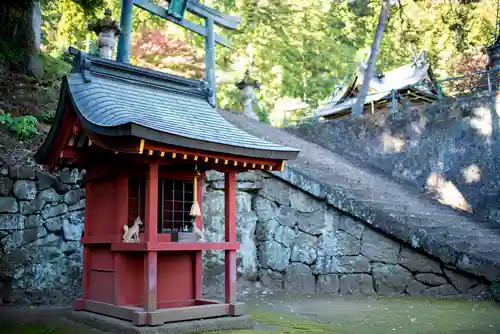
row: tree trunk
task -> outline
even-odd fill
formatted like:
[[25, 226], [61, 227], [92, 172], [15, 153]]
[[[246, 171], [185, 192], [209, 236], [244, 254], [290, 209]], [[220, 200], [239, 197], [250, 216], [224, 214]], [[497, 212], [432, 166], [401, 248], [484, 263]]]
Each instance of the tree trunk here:
[[37, 47], [37, 39], [36, 32], [40, 28], [34, 26], [41, 22], [34, 17], [34, 15], [39, 7], [38, 0], [17, 0], [11, 1], [0, 2], [0, 64], [16, 72], [27, 74], [31, 76], [38, 76], [42, 74], [41, 66], [39, 58], [39, 51]]
[[387, 0], [382, 0], [382, 4], [378, 22], [368, 61], [367, 67], [364, 74], [363, 83], [359, 92], [358, 97], [352, 109], [353, 116], [359, 116], [363, 112], [365, 100], [367, 95], [370, 82], [373, 76], [380, 44], [382, 39], [386, 21], [387, 21], [389, 14], [389, 10], [390, 6]]
[[35, 48], [40, 51], [41, 37], [41, 5], [40, 1], [35, 1], [33, 7], [33, 14], [32, 18], [35, 43]]

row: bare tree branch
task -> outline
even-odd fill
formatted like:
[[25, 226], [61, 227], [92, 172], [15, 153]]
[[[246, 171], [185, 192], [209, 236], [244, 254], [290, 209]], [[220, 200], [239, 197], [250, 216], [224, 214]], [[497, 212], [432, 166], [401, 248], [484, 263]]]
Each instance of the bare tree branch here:
[[362, 86], [359, 93], [358, 98], [352, 109], [353, 116], [359, 116], [363, 111], [366, 98], [368, 91], [370, 81], [373, 76], [374, 71], [377, 57], [385, 26], [389, 16], [389, 11], [390, 5], [388, 1], [382, 0], [381, 9], [377, 26], [369, 57], [367, 66], [364, 77]]

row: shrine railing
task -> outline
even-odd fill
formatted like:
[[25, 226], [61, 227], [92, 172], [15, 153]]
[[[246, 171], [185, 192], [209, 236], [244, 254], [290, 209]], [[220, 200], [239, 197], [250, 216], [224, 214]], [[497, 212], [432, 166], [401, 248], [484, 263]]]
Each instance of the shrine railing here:
[[[482, 71], [464, 75], [437, 80], [437, 101], [447, 98], [463, 99], [480, 94], [492, 94], [500, 89], [500, 68], [492, 70]], [[280, 127], [292, 127], [301, 124], [314, 123], [324, 121], [323, 117], [320, 116], [318, 111], [330, 104], [333, 101], [324, 101], [316, 107], [304, 107], [292, 110], [289, 110], [284, 113], [283, 121]], [[380, 96], [387, 96], [383, 100], [388, 100], [387, 104], [391, 113], [397, 113], [401, 105], [405, 105], [406, 99], [394, 91], [381, 92], [369, 93], [366, 98], [368, 102], [371, 97]], [[413, 88], [418, 89], [421, 84], [408, 87], [409, 89]], [[428, 102], [434, 102], [432, 99]]]
[[500, 69], [498, 69], [477, 72], [470, 74], [438, 80], [438, 84], [440, 97], [446, 96], [455, 97], [463, 97], [467, 95], [479, 93], [496, 91], [500, 89]]

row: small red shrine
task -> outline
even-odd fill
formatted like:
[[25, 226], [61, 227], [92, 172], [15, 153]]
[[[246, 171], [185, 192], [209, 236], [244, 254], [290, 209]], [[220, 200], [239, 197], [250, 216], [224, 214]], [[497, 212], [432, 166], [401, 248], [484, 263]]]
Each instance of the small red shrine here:
[[[171, 75], [89, 55], [73, 49], [74, 65], [72, 71], [63, 80], [55, 121], [46, 140], [37, 153], [35, 160], [52, 168], [69, 166], [86, 169], [86, 204], [83, 243], [83, 296], [74, 303], [75, 310], [84, 310], [130, 321], [137, 325], [159, 325], [172, 322], [223, 316], [237, 316], [244, 313], [243, 305], [236, 300], [236, 251], [239, 247], [236, 237], [236, 173], [254, 169], [272, 171], [283, 170], [286, 160], [297, 157], [297, 150], [277, 145], [246, 133], [224, 119], [209, 103], [211, 93], [204, 82]], [[196, 230], [203, 230], [201, 210], [204, 173], [210, 169], [225, 172], [225, 241], [207, 242], [196, 237], [192, 223], [194, 215]], [[220, 250], [225, 252], [225, 300], [221, 303], [204, 300], [202, 296], [202, 250]], [[138, 217], [143, 224], [135, 226]]]

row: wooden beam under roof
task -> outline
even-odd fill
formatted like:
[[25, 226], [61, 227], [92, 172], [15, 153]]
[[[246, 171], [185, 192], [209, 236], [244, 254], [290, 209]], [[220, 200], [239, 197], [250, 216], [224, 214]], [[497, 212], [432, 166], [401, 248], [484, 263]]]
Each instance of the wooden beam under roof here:
[[137, 161], [149, 163], [154, 162], [160, 165], [171, 165], [196, 164], [221, 171], [234, 170], [241, 172], [253, 169], [259, 169], [269, 171], [283, 171], [286, 161], [282, 159], [276, 159], [256, 158], [191, 149], [174, 146], [152, 142], [142, 139], [132, 138], [109, 138], [89, 132], [89, 137], [97, 144], [92, 146], [94, 152], [103, 151], [108, 151], [112, 152], [114, 157], [122, 158], [126, 159], [131, 158]]
[[[269, 170], [280, 170], [282, 166], [282, 160], [258, 158], [254, 158], [242, 156], [215, 153], [172, 146], [164, 144], [159, 144], [146, 141], [143, 145], [144, 150], [152, 151], [156, 153], [155, 156], [161, 156], [163, 152], [169, 153], [162, 156], [167, 156], [177, 159], [175, 157], [181, 157], [179, 161], [189, 161], [193, 163], [212, 163], [216, 165], [219, 164], [222, 166], [229, 167], [229, 162], [231, 162], [231, 168], [237, 168], [240, 166], [251, 164], [251, 166], [256, 166], [260, 169]], [[139, 142], [137, 153], [141, 154], [139, 151], [139, 147], [142, 146], [142, 140]], [[246, 169], [255, 169], [256, 167], [248, 168]]]

